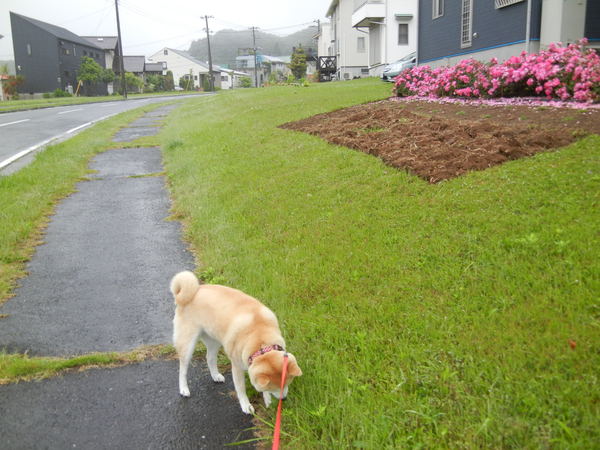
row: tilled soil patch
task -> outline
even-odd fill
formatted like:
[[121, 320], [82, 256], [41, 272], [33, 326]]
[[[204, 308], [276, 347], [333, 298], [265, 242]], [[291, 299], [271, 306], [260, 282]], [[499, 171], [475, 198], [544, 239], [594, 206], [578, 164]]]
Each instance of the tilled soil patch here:
[[506, 162], [567, 145], [591, 133], [600, 134], [600, 109], [580, 110], [564, 108], [518, 106], [498, 106], [420, 102], [389, 99], [382, 101], [361, 105], [311, 117], [300, 121], [284, 124], [281, 128], [306, 132], [321, 137], [329, 142], [365, 152], [378, 157], [391, 166], [409, 171], [432, 183], [456, 177], [472, 170], [481, 170]]

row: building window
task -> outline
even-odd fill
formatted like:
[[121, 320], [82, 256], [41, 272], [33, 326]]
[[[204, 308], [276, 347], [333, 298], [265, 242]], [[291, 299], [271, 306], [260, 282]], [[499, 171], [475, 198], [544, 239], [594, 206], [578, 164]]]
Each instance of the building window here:
[[228, 77], [226, 76], [221, 76], [221, 81], [224, 82], [228, 82]]
[[168, 50], [166, 49], [164, 49], [164, 55], [168, 55]]
[[461, 48], [470, 47], [472, 44], [472, 0], [462, 0], [461, 19]]
[[73, 50], [73, 55], [76, 56], [77, 56], [76, 53], [76, 48], [74, 45]]
[[366, 50], [365, 41], [365, 37], [358, 37], [357, 40], [357, 52], [362, 53], [364, 53]]
[[398, 33], [398, 45], [408, 45], [408, 24], [404, 24], [400, 23], [398, 27], [399, 32]]
[[87, 56], [87, 51], [85, 50], [83, 50], [83, 56]]
[[194, 75], [194, 80], [198, 81], [196, 80], [198, 80], [198, 76], [196, 75]]
[[440, 17], [443, 16], [444, 12], [444, 0], [433, 0], [432, 4], [433, 6], [432, 15], [432, 19], [435, 19]]
[[70, 74], [69, 71], [64, 71], [64, 76], [67, 78], [69, 78]]
[[525, 0], [495, 0], [495, 8], [497, 9], [501, 8], [517, 3], [523, 2]]
[[30, 56], [32, 55], [31, 43], [30, 45], [28, 42], [27, 47], [27, 55]]

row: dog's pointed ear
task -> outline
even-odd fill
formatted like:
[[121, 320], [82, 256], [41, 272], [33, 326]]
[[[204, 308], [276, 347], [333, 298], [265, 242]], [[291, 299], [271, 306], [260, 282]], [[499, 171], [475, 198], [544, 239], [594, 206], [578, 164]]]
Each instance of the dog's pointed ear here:
[[294, 377], [300, 376], [302, 375], [302, 371], [298, 365], [295, 360], [290, 360], [289, 364], [288, 369], [289, 374]]
[[266, 388], [268, 385], [270, 381], [270, 378], [265, 374], [258, 374], [256, 378], [257, 387], [262, 388]]

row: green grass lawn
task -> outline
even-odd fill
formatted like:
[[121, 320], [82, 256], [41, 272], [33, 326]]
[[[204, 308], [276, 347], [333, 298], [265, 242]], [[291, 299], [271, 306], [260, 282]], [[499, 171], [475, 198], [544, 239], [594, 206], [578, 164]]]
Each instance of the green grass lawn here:
[[[176, 214], [183, 219], [199, 265], [219, 280], [254, 294], [277, 312], [290, 350], [297, 356], [305, 375], [296, 381], [283, 411], [288, 446], [295, 448], [352, 448], [595, 447], [600, 440], [600, 331], [598, 213], [600, 138], [595, 135], [564, 149], [513, 162], [436, 185], [387, 166], [372, 156], [326, 143], [318, 138], [276, 128], [279, 124], [326, 111], [389, 96], [389, 85], [372, 80], [225, 93], [207, 103], [190, 102], [171, 116], [161, 138]], [[261, 414], [271, 422], [273, 409]]]
[[[594, 135], [566, 148], [517, 161], [435, 185], [385, 165], [372, 156], [330, 144], [309, 135], [278, 129], [277, 125], [318, 113], [387, 97], [391, 86], [374, 79], [296, 87], [241, 90], [190, 100], [169, 116], [164, 130], [152, 142], [161, 142], [169, 185], [174, 202], [173, 216], [185, 222], [185, 237], [191, 244], [204, 279], [232, 285], [260, 298], [277, 313], [290, 351], [296, 355], [304, 373], [292, 386], [284, 408], [283, 429], [286, 448], [541, 448], [597, 448], [600, 437], [600, 306], [599, 247], [600, 137]], [[40, 154], [31, 166], [0, 180], [0, 298], [6, 296], [29, 254], [37, 231], [57, 200], [72, 191], [92, 155], [109, 147], [110, 135], [140, 112], [130, 112], [111, 119]], [[96, 356], [90, 361], [34, 361], [30, 366], [27, 357], [0, 354], [0, 378], [17, 378], [22, 365], [27, 375], [77, 365], [114, 363], [115, 355]], [[276, 408], [258, 409], [264, 424], [273, 422]]]
[[[88, 97], [83, 96], [79, 97], [65, 97], [42, 99], [0, 101], [0, 113], [49, 107], [72, 105], [87, 103], [118, 101], [123, 100], [123, 96], [104, 96]], [[128, 98], [133, 99], [138, 98], [179, 95], [194, 94], [190, 92], [175, 91], [171, 92], [163, 92], [140, 94], [128, 93]]]

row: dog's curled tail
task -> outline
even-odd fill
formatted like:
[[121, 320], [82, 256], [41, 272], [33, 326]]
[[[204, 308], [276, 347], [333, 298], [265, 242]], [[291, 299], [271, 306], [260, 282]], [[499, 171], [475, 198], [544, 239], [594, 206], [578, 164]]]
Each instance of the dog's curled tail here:
[[200, 286], [198, 279], [191, 271], [182, 271], [174, 276], [170, 284], [170, 290], [174, 297], [176, 305], [183, 306], [192, 301]]

